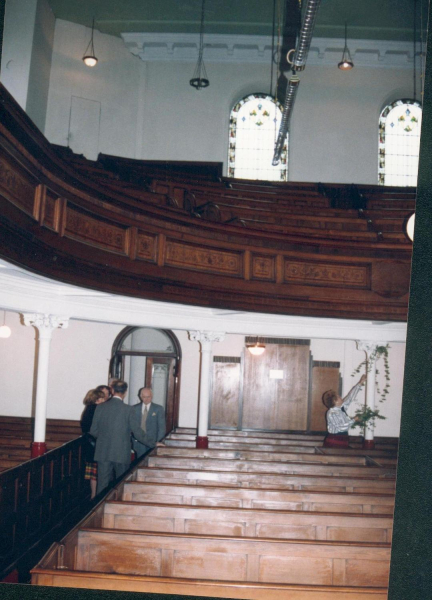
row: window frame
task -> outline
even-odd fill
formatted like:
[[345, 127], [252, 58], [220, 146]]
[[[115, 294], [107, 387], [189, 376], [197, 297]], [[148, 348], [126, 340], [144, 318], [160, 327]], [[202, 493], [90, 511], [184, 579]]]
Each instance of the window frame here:
[[[269, 100], [274, 103], [276, 107], [280, 112], [282, 119], [283, 113], [283, 107], [279, 101], [272, 95], [262, 92], [255, 92], [242, 97], [231, 107], [229, 118], [228, 145], [227, 172], [227, 177], [232, 178], [236, 178], [235, 171], [236, 149], [236, 142], [237, 118], [235, 116], [243, 105], [250, 101], [261, 99]], [[284, 182], [288, 181], [288, 167], [289, 135], [288, 133], [281, 156], [280, 164], [286, 168], [280, 172], [285, 176], [271, 181], [277, 182]], [[243, 179], [246, 181], [270, 181], [267, 179], [257, 178], [251, 179]]]
[[[423, 108], [421, 102], [408, 98], [400, 98], [390, 103], [386, 104], [380, 113], [378, 121], [378, 184], [384, 186], [393, 186], [395, 185], [386, 183], [386, 173], [385, 169], [386, 155], [386, 123], [389, 113], [395, 108], [401, 105], [410, 106], [415, 106], [421, 109]], [[408, 187], [416, 187], [417, 182], [412, 186], [405, 186]], [[395, 186], [399, 188], [404, 186]]]

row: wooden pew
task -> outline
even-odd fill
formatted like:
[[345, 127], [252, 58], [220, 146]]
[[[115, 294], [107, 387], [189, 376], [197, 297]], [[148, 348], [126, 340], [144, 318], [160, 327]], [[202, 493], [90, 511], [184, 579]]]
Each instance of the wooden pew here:
[[333, 463], [324, 464], [301, 462], [275, 462], [254, 460], [249, 462], [233, 459], [223, 459], [201, 458], [151, 455], [146, 459], [148, 467], [162, 467], [185, 469], [195, 469], [217, 471], [230, 471], [254, 473], [295, 474], [307, 474], [331, 476], [331, 475], [359, 477], [373, 477], [382, 478], [386, 477], [395, 478], [395, 468], [391, 466], [382, 467]]
[[102, 523], [103, 528], [113, 529], [205, 535], [209, 534], [213, 535], [260, 538], [295, 539], [364, 542], [391, 542], [392, 522], [392, 515], [356, 515], [306, 511], [290, 511], [244, 508], [208, 507], [154, 504], [121, 501], [121, 502], [105, 502]]
[[126, 591], [146, 593], [173, 594], [222, 598], [230, 598], [250, 600], [314, 600], [332, 600], [336, 598], [354, 600], [387, 600], [387, 590], [384, 586], [376, 587], [371, 581], [367, 589], [345, 585], [327, 585], [249, 582], [233, 581], [235, 582], [183, 578], [179, 577], [130, 575], [109, 573], [74, 571], [72, 558], [74, 550], [68, 551], [63, 544], [55, 543], [39, 564], [32, 571], [32, 583], [36, 585]]
[[[256, 436], [254, 437], [246, 438], [232, 435], [228, 432], [223, 435], [215, 435], [211, 433], [208, 434], [209, 443], [219, 442], [231, 443], [255, 444], [264, 444], [274, 446], [278, 445], [295, 447], [300, 446], [308, 446], [312, 448], [318, 446], [322, 447], [323, 441], [324, 438], [312, 439], [285, 439], [275, 438], [275, 439]], [[175, 442], [192, 442], [193, 446], [189, 447], [195, 447], [196, 441], [196, 434], [170, 433], [166, 439]]]
[[135, 474], [136, 481], [174, 483], [200, 485], [200, 484], [220, 486], [224, 485], [243, 487], [292, 489], [305, 490], [349, 492], [364, 493], [394, 493], [395, 485], [394, 478], [361, 477], [345, 476], [269, 473], [199, 470], [167, 467], [163, 468], [138, 468]]
[[232, 450], [211, 448], [207, 449], [185, 448], [170, 446], [165, 448], [161, 447], [155, 449], [155, 455], [169, 457], [167, 456], [198, 458], [233, 459], [246, 461], [295, 462], [328, 463], [350, 464], [357, 465], [367, 465], [366, 458], [362, 456], [340, 454], [336, 455], [322, 453], [279, 451], [279, 449], [274, 451], [255, 451], [251, 445], [248, 450], [236, 449]]
[[364, 514], [393, 514], [394, 506], [394, 495], [390, 493], [381, 494], [375, 493], [367, 494], [336, 492], [323, 492], [277, 489], [222, 487], [202, 485], [188, 485], [172, 483], [154, 483], [135, 481], [126, 481], [121, 487], [117, 497], [126, 501], [145, 502], [203, 506], [222, 506], [242, 508], [262, 508], [267, 509], [313, 511]]
[[245, 539], [230, 537], [165, 534], [146, 532], [122, 532], [113, 530], [81, 529], [78, 534], [77, 545], [76, 569], [81, 571], [174, 577], [192, 579], [216, 579], [220, 581], [231, 581], [328, 585], [346, 585], [362, 587], [387, 585], [390, 560], [390, 544], [313, 541], [301, 540]]

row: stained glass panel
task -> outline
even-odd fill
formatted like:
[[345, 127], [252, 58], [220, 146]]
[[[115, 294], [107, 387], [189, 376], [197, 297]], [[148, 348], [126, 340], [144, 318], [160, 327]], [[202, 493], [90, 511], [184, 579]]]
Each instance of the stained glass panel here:
[[287, 159], [288, 137], [284, 146], [279, 166], [272, 166], [272, 159], [282, 114], [280, 105], [270, 96], [263, 94], [252, 94], [239, 101], [231, 111], [229, 135], [228, 176], [245, 179], [260, 180], [287, 181]]
[[379, 183], [383, 185], [402, 186], [417, 186], [417, 179], [422, 111], [420, 103], [416, 101], [399, 100], [385, 107], [382, 112], [379, 121], [379, 156], [378, 173]]

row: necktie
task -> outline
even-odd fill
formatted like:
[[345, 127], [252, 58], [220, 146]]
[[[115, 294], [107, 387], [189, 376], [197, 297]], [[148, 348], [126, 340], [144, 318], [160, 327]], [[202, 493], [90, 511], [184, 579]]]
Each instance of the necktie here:
[[146, 433], [146, 423], [148, 412], [148, 405], [145, 405], [144, 408], [142, 415], [141, 429], [142, 428]]

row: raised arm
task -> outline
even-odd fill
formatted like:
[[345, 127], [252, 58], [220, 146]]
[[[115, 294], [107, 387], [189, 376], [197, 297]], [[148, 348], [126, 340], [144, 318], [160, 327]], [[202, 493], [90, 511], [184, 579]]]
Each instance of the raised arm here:
[[348, 393], [345, 397], [342, 406], [346, 408], [356, 397], [361, 387], [364, 383], [366, 380], [366, 375], [362, 375], [359, 381], [353, 387]]

